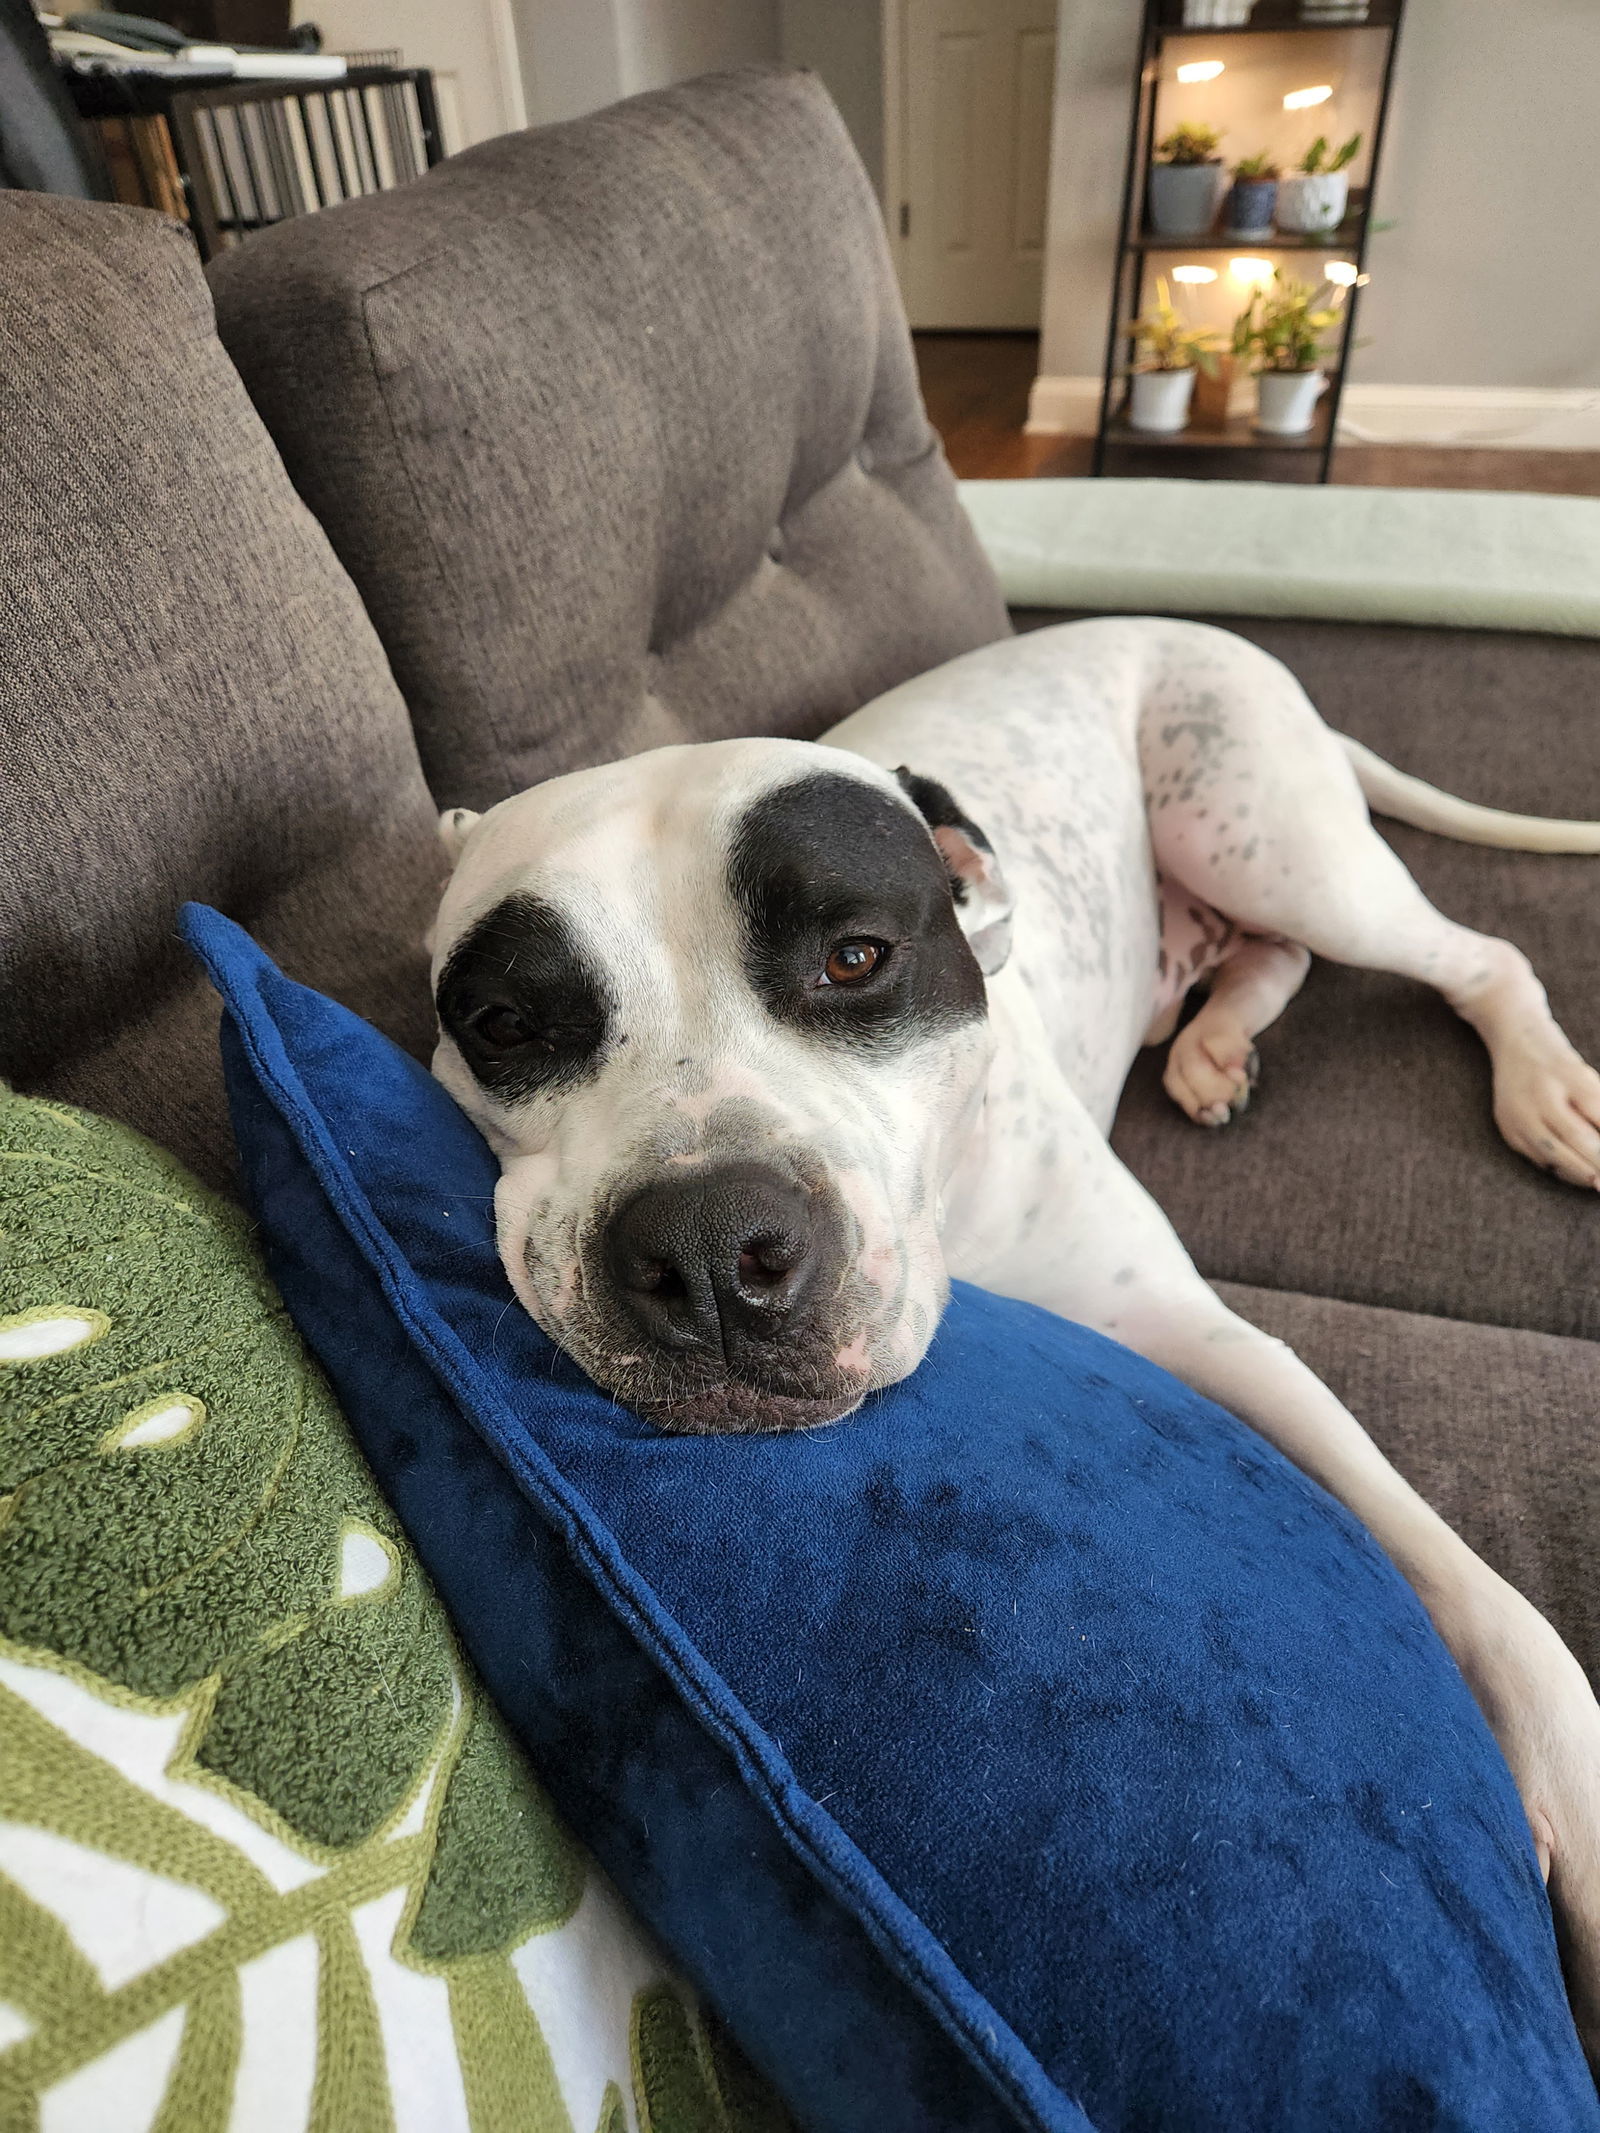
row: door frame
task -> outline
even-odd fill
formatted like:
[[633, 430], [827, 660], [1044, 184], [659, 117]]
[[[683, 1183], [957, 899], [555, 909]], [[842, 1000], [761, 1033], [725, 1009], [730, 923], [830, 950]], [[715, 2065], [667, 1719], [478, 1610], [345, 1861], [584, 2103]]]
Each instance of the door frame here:
[[907, 90], [904, 50], [905, 12], [910, 0], [880, 0], [881, 69], [884, 131], [883, 211], [897, 286], [904, 288], [905, 246], [905, 218], [909, 207], [908, 178], [905, 162], [908, 128], [904, 100]]

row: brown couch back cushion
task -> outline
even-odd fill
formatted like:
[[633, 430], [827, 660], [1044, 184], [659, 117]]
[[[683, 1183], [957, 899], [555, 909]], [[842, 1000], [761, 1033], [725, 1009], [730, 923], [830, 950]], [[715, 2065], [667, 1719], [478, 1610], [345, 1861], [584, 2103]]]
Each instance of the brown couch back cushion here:
[[187, 897], [213, 902], [245, 921], [301, 976], [341, 995], [416, 1049], [428, 1042], [430, 1021], [421, 941], [440, 870], [431, 809], [402, 702], [357, 595], [292, 486], [216, 338], [205, 282], [187, 233], [147, 211], [0, 193], [0, 540], [0, 1073], [26, 1089], [62, 1093], [149, 1131], [214, 1179], [227, 1175], [229, 1146], [216, 1071], [215, 1005], [174, 934], [175, 911]]
[[548, 775], [667, 742], [760, 732], [812, 735], [885, 687], [1008, 630], [1004, 608], [925, 415], [875, 199], [834, 108], [814, 77], [757, 68], [698, 81], [564, 125], [494, 140], [449, 161], [414, 185], [268, 230], [212, 266], [221, 335], [295, 478], [363, 594], [410, 706], [425, 769], [441, 803], [483, 806]]

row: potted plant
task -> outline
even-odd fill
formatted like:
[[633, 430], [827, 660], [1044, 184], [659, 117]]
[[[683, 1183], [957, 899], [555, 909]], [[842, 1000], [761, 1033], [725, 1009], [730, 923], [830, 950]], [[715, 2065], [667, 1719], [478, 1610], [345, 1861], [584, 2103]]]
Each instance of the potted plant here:
[[1224, 234], [1241, 239], [1263, 238], [1272, 235], [1280, 172], [1266, 150], [1239, 161], [1233, 168], [1233, 184], [1228, 193], [1224, 213]]
[[1233, 323], [1229, 336], [1209, 335], [1207, 347], [1201, 351], [1190, 417], [1194, 428], [1222, 432], [1227, 428], [1234, 379], [1250, 358], [1255, 296]]
[[1363, 136], [1358, 132], [1330, 153], [1327, 137], [1318, 135], [1291, 174], [1280, 180], [1276, 218], [1280, 229], [1298, 234], [1320, 234], [1334, 230], [1344, 219], [1348, 202], [1348, 168], [1359, 151]]
[[1270, 288], [1256, 290], [1234, 326], [1233, 345], [1254, 360], [1257, 376], [1257, 412], [1255, 427], [1266, 435], [1300, 436], [1312, 429], [1317, 401], [1328, 382], [1323, 370], [1323, 335], [1337, 319], [1340, 292], [1327, 282], [1315, 288], [1278, 271]]
[[1214, 335], [1185, 325], [1175, 309], [1166, 277], [1156, 278], [1157, 301], [1151, 310], [1131, 323], [1128, 329], [1140, 350], [1132, 372], [1128, 420], [1131, 427], [1144, 432], [1172, 434], [1185, 428], [1198, 365], [1212, 356]]
[[1216, 152], [1222, 136], [1207, 125], [1188, 123], [1179, 126], [1159, 144], [1149, 175], [1148, 196], [1150, 225], [1157, 234], [1177, 238], [1190, 238], [1210, 234], [1226, 183], [1222, 163]]

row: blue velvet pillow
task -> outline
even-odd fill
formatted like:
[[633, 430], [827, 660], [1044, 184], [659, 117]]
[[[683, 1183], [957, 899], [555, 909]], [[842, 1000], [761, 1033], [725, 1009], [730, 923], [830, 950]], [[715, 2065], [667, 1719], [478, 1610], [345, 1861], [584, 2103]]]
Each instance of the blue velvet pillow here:
[[609, 1402], [515, 1306], [492, 1247], [493, 1157], [443, 1089], [367, 1024], [282, 976], [231, 922], [191, 906], [186, 931], [227, 1002], [223, 1049], [247, 1185], [280, 1287], [444, 1596], [470, 1653], [571, 1823], [816, 2133], [1033, 2128], [1208, 2131], [1600, 2128], [1600, 2110], [1566, 2010], [1548, 1908], [1513, 1783], [1461, 1680], [1408, 1589], [1349, 1515], [1235, 1420], [1117, 1345], [1040, 1311], [961, 1288], [923, 1368], [839, 1426], [794, 1436], [665, 1437]]

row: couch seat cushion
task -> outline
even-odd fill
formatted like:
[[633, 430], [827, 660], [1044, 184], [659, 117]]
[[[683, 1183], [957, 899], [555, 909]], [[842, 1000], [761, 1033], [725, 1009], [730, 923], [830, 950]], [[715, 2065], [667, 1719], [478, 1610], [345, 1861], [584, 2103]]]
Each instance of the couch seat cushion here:
[[1338, 1394], [1401, 1471], [1482, 1556], [1549, 1617], [1595, 1681], [1600, 1684], [1600, 1474], [1594, 1448], [1600, 1406], [1600, 1344], [1528, 1331], [1465, 1323], [1284, 1291], [1222, 1283], [1219, 1292], [1240, 1315], [1287, 1342]]

